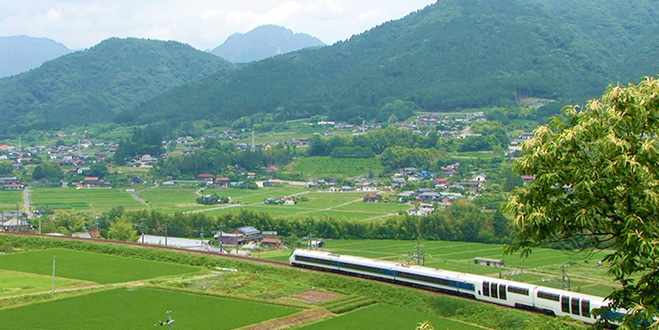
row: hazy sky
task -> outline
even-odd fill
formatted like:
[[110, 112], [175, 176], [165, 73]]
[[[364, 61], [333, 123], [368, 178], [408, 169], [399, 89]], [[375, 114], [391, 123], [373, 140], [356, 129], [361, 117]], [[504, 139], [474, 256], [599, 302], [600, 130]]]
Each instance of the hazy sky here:
[[72, 49], [88, 48], [110, 37], [134, 37], [180, 41], [202, 50], [211, 49], [223, 43], [227, 37], [236, 32], [244, 33], [260, 25], [271, 24], [284, 26], [294, 31], [310, 34], [329, 44], [348, 38], [389, 20], [402, 18], [409, 13], [435, 2], [434, 0], [215, 0], [0, 0], [0, 36], [26, 35], [36, 37], [47, 37], [60, 42]]

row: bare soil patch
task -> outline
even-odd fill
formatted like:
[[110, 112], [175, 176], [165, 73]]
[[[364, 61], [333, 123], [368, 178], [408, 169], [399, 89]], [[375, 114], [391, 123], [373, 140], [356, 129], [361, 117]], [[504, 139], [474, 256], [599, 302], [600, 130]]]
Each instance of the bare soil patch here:
[[321, 320], [333, 316], [333, 314], [322, 308], [316, 308], [311, 310], [301, 312], [282, 318], [268, 321], [254, 325], [241, 328], [241, 330], [276, 330], [289, 328], [303, 325], [315, 321]]
[[312, 291], [307, 291], [295, 294], [291, 298], [307, 303], [318, 303], [339, 298], [340, 296], [332, 293], [320, 291], [310, 290]]

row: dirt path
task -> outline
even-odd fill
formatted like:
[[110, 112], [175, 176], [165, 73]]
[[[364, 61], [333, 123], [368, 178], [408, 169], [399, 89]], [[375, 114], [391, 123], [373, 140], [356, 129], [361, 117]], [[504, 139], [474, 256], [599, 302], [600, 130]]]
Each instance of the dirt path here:
[[334, 316], [335, 315], [322, 308], [313, 309], [301, 312], [282, 318], [263, 322], [258, 324], [240, 328], [240, 330], [274, 330], [291, 328]]

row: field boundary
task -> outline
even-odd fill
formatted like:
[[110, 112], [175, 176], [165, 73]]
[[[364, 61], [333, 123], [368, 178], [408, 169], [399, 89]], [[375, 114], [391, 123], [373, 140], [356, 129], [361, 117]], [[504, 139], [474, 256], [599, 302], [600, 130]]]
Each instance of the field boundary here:
[[319, 321], [327, 318], [334, 317], [334, 315], [323, 308], [316, 308], [304, 311], [278, 319], [270, 320], [257, 324], [239, 328], [241, 330], [276, 330], [289, 328], [303, 325], [309, 323]]

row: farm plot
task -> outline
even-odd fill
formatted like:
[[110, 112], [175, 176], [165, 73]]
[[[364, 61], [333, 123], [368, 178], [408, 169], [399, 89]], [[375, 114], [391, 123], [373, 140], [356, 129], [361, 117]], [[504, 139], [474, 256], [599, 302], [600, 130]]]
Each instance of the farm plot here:
[[157, 188], [150, 188], [137, 192], [138, 195], [152, 207], [157, 210], [162, 212], [171, 213], [179, 211], [186, 211], [193, 210], [204, 206], [196, 204], [197, 195], [194, 193], [199, 189], [195, 187], [159, 187]]
[[372, 173], [383, 173], [384, 169], [379, 158], [344, 158], [322, 157], [308, 157], [297, 160], [285, 169], [287, 172], [296, 173], [301, 173], [303, 177], [312, 178], [336, 178], [355, 177], [360, 175], [364, 175]]
[[[44, 276], [14, 272], [0, 270], [0, 297], [14, 296], [51, 290], [52, 286], [52, 278], [48, 276]], [[66, 279], [60, 278], [56, 278], [55, 283], [55, 287], [58, 288], [67, 287], [84, 283], [83, 281]]]
[[[528, 259], [522, 259], [517, 254], [503, 256], [503, 245], [466, 242], [430, 241], [422, 241], [422, 249], [425, 255], [425, 266], [461, 272], [498, 277], [502, 276], [514, 280], [547, 286], [561, 288], [563, 282], [559, 279], [562, 274], [563, 264], [567, 265], [566, 272], [572, 279], [571, 288], [580, 292], [604, 296], [613, 291], [613, 284], [606, 274], [606, 267], [597, 266], [607, 252], [583, 253], [537, 248]], [[416, 241], [384, 240], [325, 240], [327, 250], [340, 254], [352, 255], [398, 262], [411, 261], [410, 255], [415, 251]], [[473, 264], [476, 257], [504, 259], [506, 268], [497, 268]], [[283, 260], [283, 255], [272, 255], [274, 259]], [[264, 254], [263, 258], [269, 258], [269, 254]]]
[[100, 284], [129, 282], [165, 276], [186, 274], [200, 271], [200, 268], [160, 262], [78, 251], [63, 249], [49, 249], [26, 252], [0, 255], [0, 269], [43, 275], [52, 275], [53, 269], [53, 257], [55, 257], [56, 271], [57, 277], [96, 282]]
[[22, 207], [23, 203], [23, 191], [22, 190], [18, 191], [0, 191], [0, 210], [11, 210], [15, 211], [18, 203], [19, 207]]
[[[272, 216], [286, 218], [321, 217], [331, 217], [339, 221], [343, 219], [354, 220], [361, 220], [376, 219], [395, 215], [400, 211], [410, 207], [402, 204], [370, 203], [364, 203], [363, 198], [367, 193], [342, 193], [312, 192], [302, 188], [290, 187], [286, 188], [278, 187], [258, 189], [251, 195], [239, 197], [240, 201], [249, 203], [238, 207], [232, 206], [217, 206], [208, 211], [208, 215], [217, 215], [235, 212], [243, 210], [266, 213]], [[283, 196], [289, 196], [295, 194], [300, 197], [300, 201], [295, 205], [263, 205], [263, 200], [267, 197], [273, 198]]]
[[350, 312], [337, 317], [304, 326], [296, 329], [306, 330], [337, 329], [360, 329], [364, 330], [373, 329], [414, 329], [422, 322], [429, 321], [435, 329], [453, 329], [458, 330], [483, 329], [480, 327], [462, 323], [445, 318], [389, 305], [381, 304], [377, 304]]
[[167, 321], [167, 311], [172, 311], [173, 328], [182, 329], [208, 328], [219, 329], [233, 329], [275, 318], [279, 318], [300, 311], [296, 308], [179, 292], [156, 289], [144, 288], [134, 290], [120, 289], [108, 290], [77, 297], [63, 299], [0, 311], [0, 329], [146, 329], [153, 328], [161, 321]]
[[139, 209], [145, 207], [135, 199], [128, 193], [121, 189], [86, 189], [64, 188], [34, 188], [31, 190], [32, 204], [32, 208], [36, 209], [41, 206], [56, 210], [64, 209], [79, 210], [106, 211], [118, 206], [122, 206], [127, 209]]

